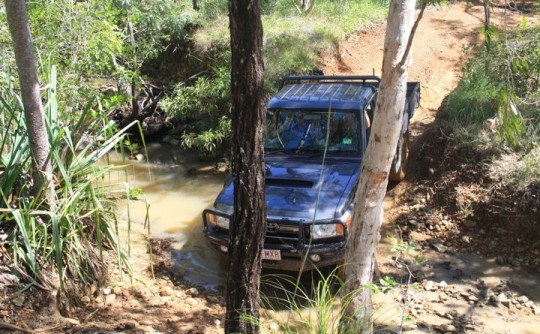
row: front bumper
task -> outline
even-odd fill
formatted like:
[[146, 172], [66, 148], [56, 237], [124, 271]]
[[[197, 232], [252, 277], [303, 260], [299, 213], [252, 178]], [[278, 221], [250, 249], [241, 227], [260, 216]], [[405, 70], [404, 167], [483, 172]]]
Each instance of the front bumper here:
[[[286, 235], [277, 235], [267, 231], [267, 234], [265, 238], [264, 249], [273, 250], [279, 250], [281, 255], [281, 260], [263, 260], [262, 264], [264, 268], [268, 268], [291, 271], [306, 271], [343, 263], [345, 250], [345, 245], [346, 235], [314, 241], [310, 244], [305, 232], [310, 224], [306, 224], [297, 222], [298, 230]], [[209, 244], [221, 253], [227, 256], [227, 250], [229, 242], [229, 231], [209, 224], [206, 219], [206, 212], [210, 212], [216, 214], [224, 214], [211, 210], [207, 210], [203, 213], [204, 233]], [[316, 262], [312, 258], [319, 258]]]

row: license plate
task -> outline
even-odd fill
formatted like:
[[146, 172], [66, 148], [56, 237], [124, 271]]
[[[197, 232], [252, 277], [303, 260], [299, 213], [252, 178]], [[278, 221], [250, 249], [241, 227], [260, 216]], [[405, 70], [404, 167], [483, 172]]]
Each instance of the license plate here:
[[262, 255], [262, 259], [265, 260], [269, 260], [280, 261], [281, 259], [281, 255], [280, 250], [263, 249]]

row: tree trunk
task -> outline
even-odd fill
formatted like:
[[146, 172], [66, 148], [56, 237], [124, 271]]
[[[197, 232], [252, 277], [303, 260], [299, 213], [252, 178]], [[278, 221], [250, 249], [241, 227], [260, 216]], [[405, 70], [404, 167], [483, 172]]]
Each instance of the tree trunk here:
[[380, 237], [379, 233], [383, 218], [383, 202], [387, 187], [389, 171], [396, 148], [402, 123], [407, 85], [408, 51], [406, 52], [414, 18], [415, 0], [392, 0], [390, 5], [385, 42], [382, 75], [371, 137], [363, 162], [362, 171], [355, 199], [355, 206], [353, 222], [346, 248], [345, 266], [346, 282], [346, 292], [357, 291], [347, 309], [343, 324], [348, 327], [356, 326], [357, 330], [370, 333], [372, 328], [372, 314], [370, 290], [364, 286], [371, 282], [375, 263], [375, 254]]
[[[125, 0], [124, 4], [126, 11], [126, 24], [130, 38], [130, 42], [132, 49], [133, 63], [138, 65], [137, 54], [137, 46], [133, 27], [132, 23], [130, 19], [130, 5], [129, 0]], [[139, 106], [137, 101], [136, 90], [137, 87], [134, 73], [137, 70], [133, 68], [131, 75], [132, 75], [131, 82], [130, 90], [131, 100], [131, 113], [129, 117], [128, 117], [130, 121], [136, 119], [139, 113]]]
[[486, 41], [485, 40], [486, 47], [489, 52], [491, 45], [491, 33], [490, 14], [490, 9], [489, 0], [484, 0], [483, 2], [485, 19], [484, 22], [484, 33]]
[[258, 324], [259, 310], [259, 290], [262, 248], [264, 243], [266, 210], [265, 205], [263, 141], [264, 107], [262, 103], [263, 91], [262, 75], [263, 71], [262, 48], [262, 25], [260, 17], [260, 6], [258, 0], [229, 0], [232, 61], [231, 82], [233, 102], [232, 123], [232, 171], [234, 186], [234, 215], [230, 230], [229, 257], [229, 268], [227, 281], [226, 320], [225, 329], [226, 333], [256, 333], [260, 330]]
[[8, 23], [13, 43], [20, 84], [22, 99], [30, 144], [33, 165], [32, 166], [32, 179], [33, 183], [30, 190], [31, 195], [37, 196], [41, 191], [45, 191], [52, 179], [50, 158], [49, 160], [50, 146], [45, 125], [43, 104], [41, 100], [37, 69], [37, 62], [34, 54], [33, 43], [31, 36], [28, 18], [24, 0], [6, 0], [5, 3]]

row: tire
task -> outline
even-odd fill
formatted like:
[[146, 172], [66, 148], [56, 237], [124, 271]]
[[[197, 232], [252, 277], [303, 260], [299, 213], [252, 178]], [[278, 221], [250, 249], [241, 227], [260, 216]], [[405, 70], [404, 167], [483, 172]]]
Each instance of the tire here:
[[400, 139], [400, 145], [399, 145], [393, 160], [389, 175], [389, 180], [395, 182], [400, 182], [405, 178], [406, 174], [406, 168], [408, 160], [409, 152], [409, 131], [407, 130]]

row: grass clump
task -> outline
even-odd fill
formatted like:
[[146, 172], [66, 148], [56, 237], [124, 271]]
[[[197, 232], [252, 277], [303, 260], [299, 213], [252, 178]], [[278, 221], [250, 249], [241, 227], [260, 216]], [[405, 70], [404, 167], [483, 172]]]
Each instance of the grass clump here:
[[485, 141], [479, 134], [482, 129], [493, 130], [496, 136], [492, 137], [494, 145], [498, 145], [502, 143], [516, 151], [530, 151], [540, 135], [540, 115], [537, 110], [540, 105], [540, 58], [537, 53], [540, 48], [540, 28], [527, 29], [525, 26], [521, 31], [502, 34], [490, 43], [489, 48], [483, 48], [476, 53], [466, 65], [463, 78], [456, 90], [449, 96], [445, 111], [455, 138], [459, 141], [463, 138], [469, 139], [476, 142]]
[[520, 30], [502, 33], [497, 32], [487, 47], [478, 50], [466, 65], [463, 78], [454, 92], [449, 96], [445, 109], [445, 117], [448, 122], [447, 131], [452, 139], [458, 146], [485, 158], [491, 178], [507, 189], [507, 193], [517, 193], [527, 188], [534, 189], [540, 182], [539, 156], [540, 128], [540, 28], [527, 28], [525, 19]]

